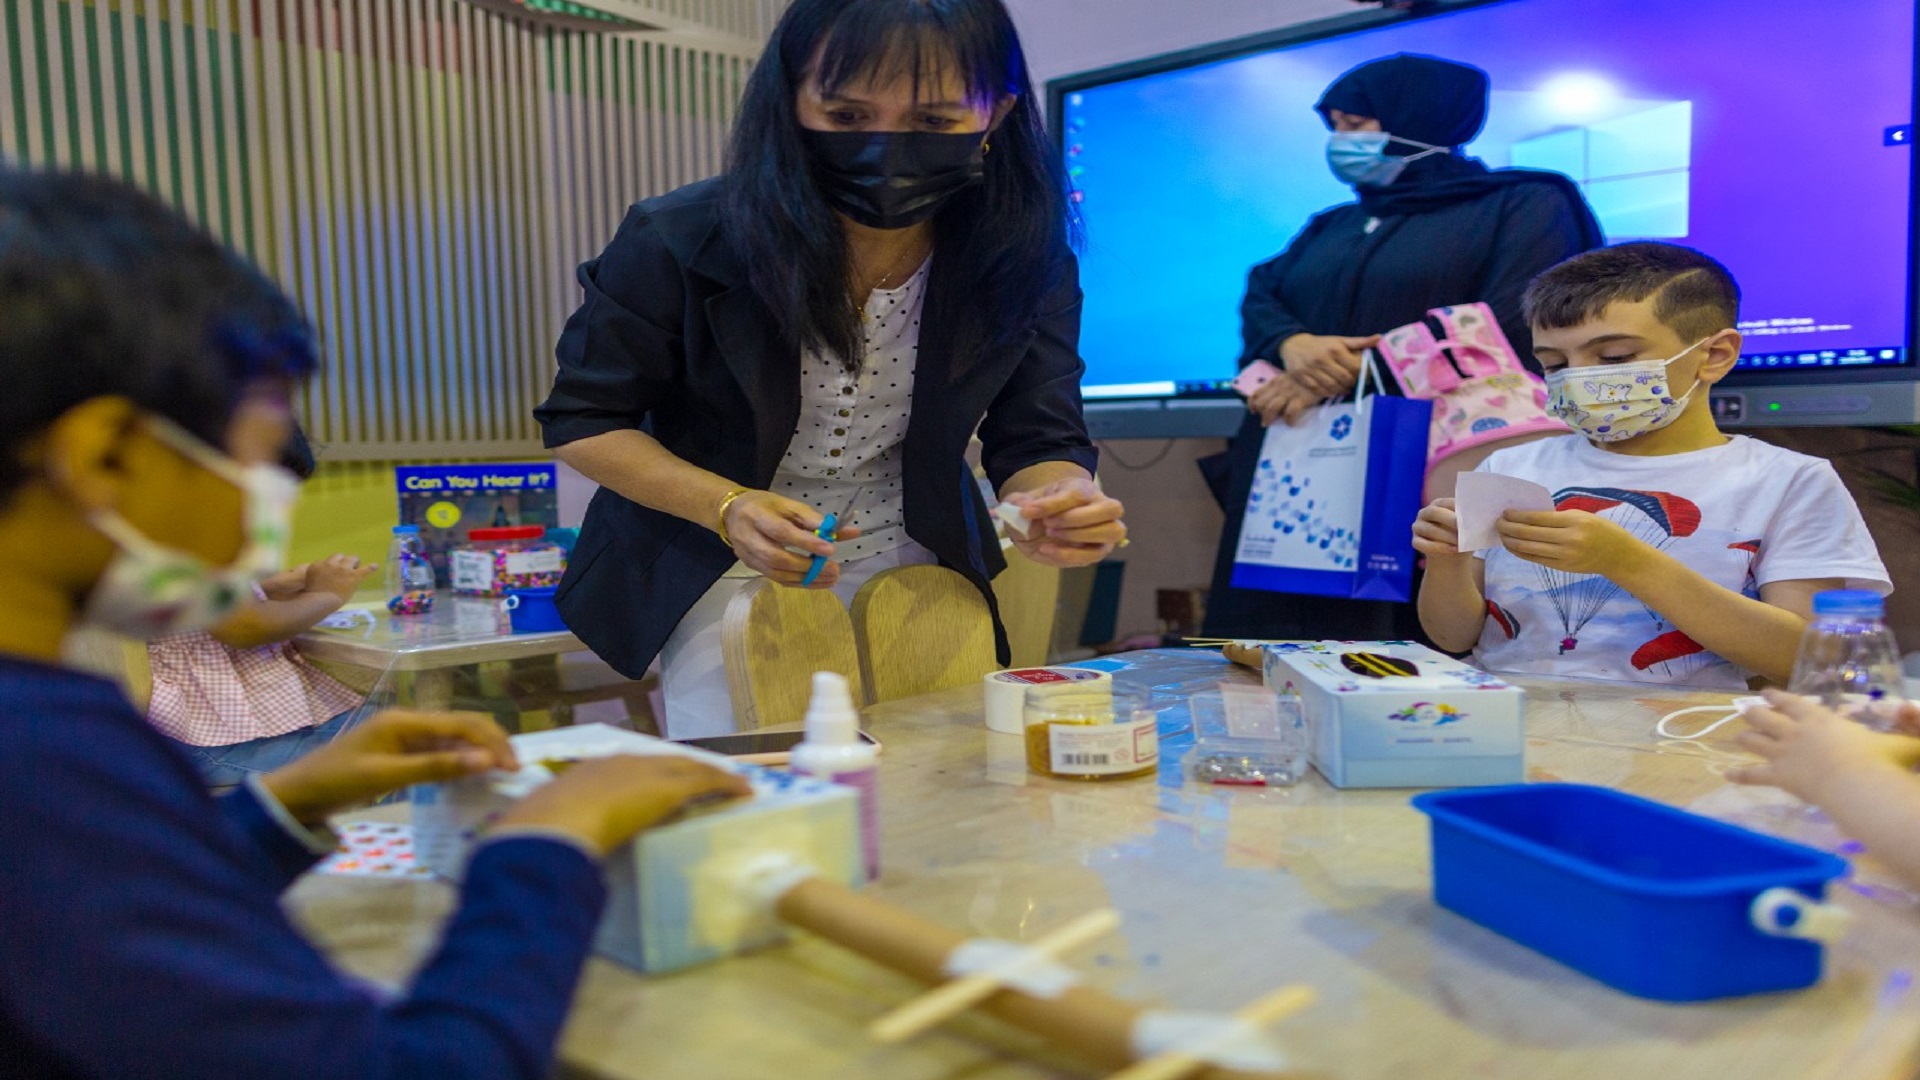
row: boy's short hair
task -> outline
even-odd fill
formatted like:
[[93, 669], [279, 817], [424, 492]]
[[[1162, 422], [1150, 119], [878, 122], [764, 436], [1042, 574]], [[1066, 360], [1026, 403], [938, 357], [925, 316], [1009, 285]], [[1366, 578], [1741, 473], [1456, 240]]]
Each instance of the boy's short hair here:
[[1523, 297], [1523, 310], [1530, 326], [1542, 329], [1562, 329], [1598, 319], [1613, 302], [1637, 303], [1656, 296], [1653, 312], [1657, 319], [1690, 342], [1737, 325], [1740, 295], [1737, 283], [1722, 263], [1697, 250], [1674, 244], [1646, 241], [1619, 244], [1588, 251], [1559, 263], [1533, 279]]
[[275, 377], [303, 379], [318, 366], [313, 332], [292, 302], [257, 269], [161, 202], [118, 180], [89, 175], [0, 167], [0, 388], [0, 505], [25, 482], [31, 472], [21, 457], [26, 445], [68, 410], [94, 397], [123, 396], [142, 409], [164, 416], [216, 446], [222, 445], [233, 410], [250, 381]]

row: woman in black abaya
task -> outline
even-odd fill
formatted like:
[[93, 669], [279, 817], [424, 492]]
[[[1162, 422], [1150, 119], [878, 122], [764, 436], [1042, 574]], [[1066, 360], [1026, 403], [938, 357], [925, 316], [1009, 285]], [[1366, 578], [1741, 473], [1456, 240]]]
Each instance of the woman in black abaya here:
[[[1421, 319], [1431, 307], [1478, 302], [1489, 304], [1514, 348], [1531, 365], [1531, 338], [1520, 312], [1520, 296], [1532, 276], [1573, 255], [1603, 243], [1598, 225], [1573, 181], [1558, 173], [1517, 169], [1493, 170], [1459, 151], [1486, 122], [1489, 79], [1479, 68], [1431, 57], [1400, 54], [1360, 65], [1332, 83], [1315, 107], [1330, 130], [1328, 163], [1359, 198], [1317, 214], [1280, 255], [1253, 268], [1242, 308], [1243, 366], [1263, 358], [1286, 372], [1249, 399], [1249, 415], [1227, 451], [1226, 523], [1218, 553], [1204, 631], [1210, 636], [1329, 639], [1416, 639], [1421, 637], [1413, 605], [1236, 589], [1229, 584], [1243, 515], [1266, 425], [1291, 419], [1318, 401], [1351, 393], [1368, 350], [1382, 332]], [[1376, 371], [1380, 385], [1395, 391], [1383, 363]]]

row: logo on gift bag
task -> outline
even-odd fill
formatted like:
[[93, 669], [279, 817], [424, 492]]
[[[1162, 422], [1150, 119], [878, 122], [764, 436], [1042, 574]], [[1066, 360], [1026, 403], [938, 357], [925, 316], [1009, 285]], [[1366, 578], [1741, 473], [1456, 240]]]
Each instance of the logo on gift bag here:
[[1351, 415], [1341, 415], [1331, 424], [1330, 437], [1337, 441], [1344, 440], [1351, 433], [1353, 424]]

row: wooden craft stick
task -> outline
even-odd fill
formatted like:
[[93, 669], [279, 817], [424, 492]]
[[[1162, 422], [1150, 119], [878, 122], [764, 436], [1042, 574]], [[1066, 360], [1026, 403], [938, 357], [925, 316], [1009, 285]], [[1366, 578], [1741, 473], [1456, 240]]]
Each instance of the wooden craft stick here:
[[[1177, 1080], [1210, 1065], [1204, 1056], [1209, 1047], [1197, 1046], [1189, 1050], [1174, 1050], [1141, 1060], [1111, 1075], [1107, 1080]], [[1257, 1029], [1262, 1029], [1312, 1004], [1316, 998], [1315, 990], [1306, 986], [1292, 986], [1278, 989], [1235, 1012], [1233, 1018]]]
[[[776, 913], [784, 921], [919, 981], [936, 984], [948, 981], [943, 969], [947, 955], [967, 940], [964, 935], [846, 887], [814, 878], [794, 886], [776, 900]], [[1110, 1069], [1122, 1066], [1134, 1057], [1132, 1037], [1133, 1024], [1146, 1007], [1116, 998], [1091, 985], [1071, 987], [1057, 998], [1040, 998], [1002, 987], [978, 1004], [979, 1011], [1041, 1036]], [[1203, 1074], [1203, 1080], [1241, 1080], [1277, 1074], [1241, 1072], [1214, 1067]]]
[[[1003, 981], [993, 973], [975, 973], [952, 980], [877, 1019], [869, 1026], [869, 1035], [883, 1044], [898, 1043], [971, 1008], [1003, 987]], [[1027, 945], [1027, 949], [1036, 956], [1051, 959], [1105, 936], [1120, 925], [1120, 913], [1110, 908], [1087, 913]]]

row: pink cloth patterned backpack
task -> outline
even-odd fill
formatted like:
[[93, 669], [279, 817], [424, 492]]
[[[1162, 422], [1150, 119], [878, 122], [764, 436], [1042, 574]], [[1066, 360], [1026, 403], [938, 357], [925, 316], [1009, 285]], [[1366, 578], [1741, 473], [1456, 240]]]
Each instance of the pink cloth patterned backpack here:
[[[1535, 434], [1567, 434], [1571, 429], [1546, 411], [1548, 393], [1544, 380], [1524, 367], [1486, 303], [1474, 303], [1431, 309], [1428, 318], [1386, 332], [1377, 347], [1406, 397], [1430, 400], [1434, 403], [1427, 464], [1430, 471], [1443, 460], [1486, 445]], [[1435, 326], [1446, 336], [1436, 337]]]

